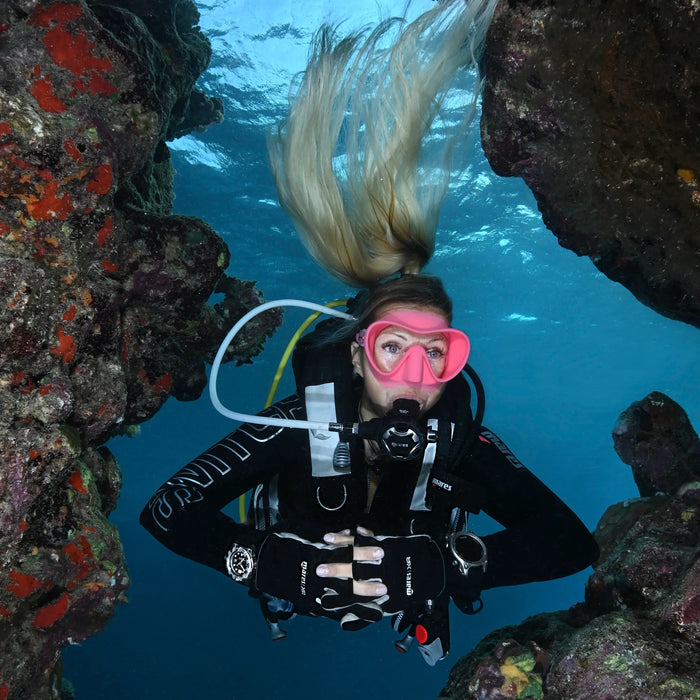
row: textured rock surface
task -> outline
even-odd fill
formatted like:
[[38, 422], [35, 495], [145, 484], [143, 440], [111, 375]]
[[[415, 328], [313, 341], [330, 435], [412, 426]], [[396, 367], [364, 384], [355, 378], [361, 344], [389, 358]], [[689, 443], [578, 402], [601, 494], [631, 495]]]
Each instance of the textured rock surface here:
[[[689, 453], [696, 449], [697, 438], [682, 409], [665, 395], [654, 392], [622, 413], [614, 432], [617, 442], [620, 424], [631, 425], [629, 416], [651, 409], [655, 421], [642, 421], [644, 430], [625, 430], [626, 448], [635, 454], [635, 476], [643, 485], [662, 478], [668, 493], [626, 501], [609, 507], [594, 532], [602, 555], [586, 585], [585, 601], [568, 611], [533, 616], [519, 625], [495, 631], [455, 665], [440, 698], [459, 699], [540, 698], [578, 700], [627, 697], [636, 700], [700, 700], [700, 672], [697, 661], [700, 650], [700, 484], [698, 472], [689, 475], [696, 480], [684, 481], [689, 457], [677, 444], [679, 424], [685, 437], [693, 438], [684, 442]], [[654, 444], [654, 450], [642, 449], [646, 444]]]
[[668, 397], [659, 392], [653, 392], [641, 401], [633, 404], [621, 414], [613, 430], [615, 449], [622, 460], [631, 466], [636, 483], [642, 496], [652, 496], [659, 492], [673, 493], [685, 482], [700, 478], [700, 440], [683, 409]]
[[[119, 496], [120, 472], [104, 441], [151, 417], [171, 395], [181, 399], [197, 398], [205, 384], [204, 362], [211, 359], [226, 329], [261, 298], [253, 284], [223, 276], [230, 257], [226, 246], [206, 224], [193, 218], [171, 215], [173, 171], [165, 141], [221, 119], [221, 104], [192, 87], [209, 60], [209, 45], [197, 27], [198, 12], [190, 0], [99, 2], [12, 1], [0, 3], [0, 408], [0, 697], [41, 699], [60, 695], [59, 650], [100, 630], [124, 598], [129, 581], [118, 534], [107, 519]], [[247, 362], [279, 320], [269, 314], [248, 327], [228, 358]], [[215, 309], [205, 303], [216, 288], [225, 298]]]
[[487, 39], [486, 74], [481, 139], [489, 162], [499, 175], [522, 177], [534, 193], [545, 221], [564, 247], [591, 258], [600, 271], [629, 288], [638, 299], [664, 315], [700, 326], [700, 63], [696, 60], [700, 9], [697, 0], [664, 0], [565, 2], [550, 0], [501, 0]]

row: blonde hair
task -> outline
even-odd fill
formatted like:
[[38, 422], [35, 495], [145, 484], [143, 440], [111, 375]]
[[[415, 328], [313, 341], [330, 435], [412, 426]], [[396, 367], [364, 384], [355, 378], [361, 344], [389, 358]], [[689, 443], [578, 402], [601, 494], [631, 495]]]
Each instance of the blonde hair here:
[[[315, 36], [309, 61], [291, 105], [290, 113], [268, 140], [268, 148], [280, 202], [292, 219], [305, 246], [320, 265], [350, 286], [369, 286], [398, 272], [418, 273], [432, 255], [440, 205], [448, 185], [454, 141], [473, 116], [480, 86], [478, 75], [465, 120], [435, 149], [426, 148], [426, 137], [460, 69], [476, 68], [497, 0], [445, 0], [407, 25], [403, 19], [387, 19], [371, 32], [361, 31], [339, 39], [335, 29], [324, 25]], [[381, 46], [394, 31], [398, 32], [388, 49]]]

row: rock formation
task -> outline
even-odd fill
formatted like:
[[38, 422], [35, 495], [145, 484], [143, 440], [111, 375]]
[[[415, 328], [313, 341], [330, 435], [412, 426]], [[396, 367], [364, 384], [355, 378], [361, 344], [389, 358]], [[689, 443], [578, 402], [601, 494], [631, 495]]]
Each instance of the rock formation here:
[[626, 1], [556, 2], [552, 0], [500, 0], [487, 40], [481, 141], [488, 159], [497, 174], [522, 177], [535, 195], [545, 223], [565, 247], [590, 258], [603, 273], [626, 286], [639, 300], [666, 316], [700, 326], [700, 65], [698, 61], [698, 0], [641, 0], [633, 5]]
[[585, 602], [567, 611], [532, 616], [519, 625], [494, 631], [455, 665], [440, 698], [467, 699], [533, 698], [579, 700], [626, 698], [633, 700], [700, 700], [700, 671], [697, 662], [700, 652], [700, 442], [683, 409], [665, 395], [655, 391], [623, 412], [613, 432], [617, 452], [632, 466], [642, 496], [609, 507], [594, 532], [602, 553], [586, 585]]
[[[120, 492], [120, 471], [104, 442], [154, 415], [170, 395], [183, 400], [197, 398], [206, 382], [204, 367], [232, 323], [261, 299], [253, 284], [225, 277], [229, 256], [227, 246], [202, 220], [171, 214], [173, 172], [166, 141], [221, 119], [222, 103], [201, 93], [193, 84], [210, 59], [210, 46], [196, 25], [199, 17], [192, 0], [51, 1], [7, 0], [0, 5], [0, 425], [0, 699], [60, 697], [60, 650], [99, 631], [125, 596], [129, 580], [118, 534], [107, 520]], [[249, 325], [228, 358], [247, 362], [280, 319], [273, 313]], [[223, 293], [225, 299], [214, 308], [206, 303], [214, 289]]]

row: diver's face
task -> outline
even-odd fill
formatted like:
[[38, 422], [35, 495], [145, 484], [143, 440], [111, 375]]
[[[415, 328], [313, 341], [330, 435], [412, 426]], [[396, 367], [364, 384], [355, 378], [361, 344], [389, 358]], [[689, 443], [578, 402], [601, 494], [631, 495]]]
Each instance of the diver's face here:
[[[373, 348], [362, 347], [356, 340], [351, 345], [352, 362], [356, 372], [363, 378], [364, 386], [361, 404], [364, 419], [383, 416], [390, 410], [394, 402], [400, 398], [411, 399], [419, 402], [421, 414], [426, 412], [438, 402], [445, 390], [446, 383], [436, 384], [430, 381], [430, 375], [441, 376], [445, 365], [446, 339], [442, 333], [416, 333], [404, 327], [390, 325], [381, 330], [373, 340]], [[405, 384], [395, 380], [388, 383], [377, 375], [377, 369], [385, 373], [390, 373], [403, 361], [413, 362], [419, 376], [412, 380], [413, 375], [411, 371], [399, 373], [398, 377], [405, 377]], [[389, 306], [383, 310], [382, 317], [396, 311], [406, 311], [405, 307]], [[447, 327], [448, 323], [440, 313], [433, 309], [419, 308], [414, 311], [427, 312], [441, 316]], [[367, 352], [374, 352], [374, 372], [370, 364]], [[424, 365], [424, 373], [420, 365]], [[421, 381], [424, 375], [425, 382]]]

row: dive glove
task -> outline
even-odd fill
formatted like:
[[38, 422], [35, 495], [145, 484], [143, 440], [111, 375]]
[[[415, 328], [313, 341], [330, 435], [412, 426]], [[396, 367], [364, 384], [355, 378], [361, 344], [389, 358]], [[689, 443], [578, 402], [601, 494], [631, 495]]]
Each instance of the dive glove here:
[[355, 546], [380, 546], [384, 551], [384, 557], [376, 562], [353, 562], [353, 579], [358, 580], [380, 580], [387, 586], [387, 594], [380, 599], [383, 612], [390, 614], [421, 605], [426, 601], [436, 599], [445, 591], [446, 579], [443, 553], [437, 542], [426, 534], [404, 536], [370, 536], [356, 535]]
[[273, 533], [265, 539], [258, 550], [256, 572], [251, 586], [259, 591], [292, 602], [295, 613], [327, 617], [340, 621], [344, 630], [355, 630], [382, 619], [383, 613], [380, 604], [386, 596], [376, 599], [352, 596], [352, 580], [325, 578], [318, 577], [316, 571], [317, 565], [331, 563], [350, 563], [354, 554], [352, 545], [333, 545], [309, 541], [291, 533]]

